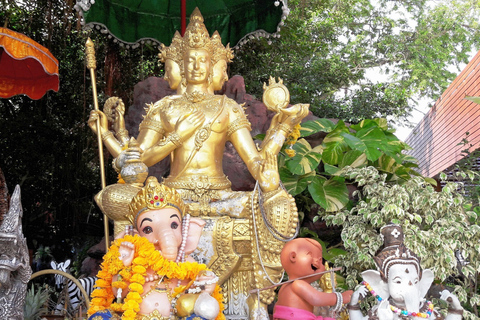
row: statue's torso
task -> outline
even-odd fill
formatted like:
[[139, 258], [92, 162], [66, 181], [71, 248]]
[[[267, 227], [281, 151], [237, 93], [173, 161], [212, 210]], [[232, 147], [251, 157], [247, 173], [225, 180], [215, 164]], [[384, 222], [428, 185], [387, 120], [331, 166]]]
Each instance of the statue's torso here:
[[205, 116], [205, 120], [202, 126], [189, 138], [179, 147], [172, 153], [171, 172], [171, 177], [184, 176], [193, 176], [204, 175], [212, 177], [219, 177], [223, 176], [222, 160], [227, 138], [227, 128], [231, 120], [232, 107], [239, 107], [236, 103], [229, 99], [222, 96], [212, 96], [200, 102], [192, 102], [182, 97], [162, 106], [159, 110], [158, 115], [166, 134], [175, 131], [176, 124], [190, 114], [197, 110], [201, 110]]
[[[140, 314], [145, 315], [151, 314], [156, 310], [164, 317], [169, 317], [171, 309], [171, 294], [177, 285], [179, 281], [176, 279], [171, 279], [166, 281], [162, 280], [146, 281], [144, 285], [143, 284], [144, 293], [142, 294], [143, 298], [140, 307]], [[182, 284], [186, 283], [184, 280]], [[150, 273], [149, 271], [146, 272]]]

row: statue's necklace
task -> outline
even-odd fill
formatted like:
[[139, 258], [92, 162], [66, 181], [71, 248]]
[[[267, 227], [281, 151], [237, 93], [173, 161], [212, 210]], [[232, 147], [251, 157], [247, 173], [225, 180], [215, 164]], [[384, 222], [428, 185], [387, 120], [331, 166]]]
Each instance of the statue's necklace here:
[[[434, 305], [429, 301], [427, 301], [428, 308], [426, 313], [416, 312], [412, 312], [405, 310], [403, 310], [389, 304], [391, 310], [395, 313], [401, 316], [411, 316], [425, 318], [429, 318], [433, 311]], [[365, 286], [370, 292], [379, 302], [383, 301], [383, 300], [380, 296], [376, 294], [372, 287], [365, 281], [361, 281], [363, 282], [361, 284]]]

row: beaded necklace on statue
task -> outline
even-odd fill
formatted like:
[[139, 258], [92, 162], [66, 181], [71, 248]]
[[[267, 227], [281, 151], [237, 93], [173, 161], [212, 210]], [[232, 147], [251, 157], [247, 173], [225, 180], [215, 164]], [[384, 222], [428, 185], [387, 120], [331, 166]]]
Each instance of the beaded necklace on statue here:
[[[391, 310], [395, 313], [401, 316], [411, 316], [425, 318], [429, 318], [433, 311], [434, 307], [434, 306], [429, 300], [425, 303], [427, 304], [428, 308], [426, 313], [416, 312], [412, 312], [405, 310], [403, 310], [389, 304]], [[383, 301], [383, 299], [378, 295], [377, 295], [373, 289], [366, 281], [362, 281], [362, 283], [361, 284], [365, 286], [369, 291], [379, 302]]]

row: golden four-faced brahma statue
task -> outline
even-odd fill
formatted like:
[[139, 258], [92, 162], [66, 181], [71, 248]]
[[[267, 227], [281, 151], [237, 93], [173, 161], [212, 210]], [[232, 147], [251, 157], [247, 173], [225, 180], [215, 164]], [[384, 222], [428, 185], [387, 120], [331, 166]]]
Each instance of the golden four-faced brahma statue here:
[[[151, 166], [170, 155], [171, 161], [170, 175], [163, 180], [164, 184], [177, 190], [186, 204], [190, 215], [204, 219], [206, 223], [197, 249], [193, 255], [199, 262], [204, 263], [218, 275], [226, 303], [225, 314], [227, 318], [244, 319], [268, 319], [266, 306], [274, 300], [274, 289], [261, 291], [259, 295], [250, 295], [250, 289], [263, 288], [280, 281], [283, 272], [280, 261], [280, 253], [284, 243], [295, 236], [298, 223], [297, 211], [294, 199], [281, 187], [276, 158], [286, 138], [292, 130], [308, 113], [308, 105], [300, 104], [288, 107], [288, 92], [284, 86], [271, 81], [272, 86], [266, 88], [265, 105], [276, 112], [264, 141], [258, 148], [250, 135], [250, 124], [241, 105], [223, 95], [213, 95], [214, 90], [221, 89], [227, 78], [226, 67], [233, 57], [231, 48], [222, 45], [220, 35], [216, 32], [210, 37], [197, 8], [190, 17], [190, 22], [183, 37], [177, 31], [169, 47], [162, 46], [159, 56], [165, 64], [165, 77], [172, 89], [177, 89], [177, 95], [168, 96], [148, 106], [144, 119], [140, 125], [138, 139], [129, 138], [123, 122], [123, 108], [120, 98], [109, 102], [109, 115], [93, 110], [88, 123], [93, 131], [101, 136], [107, 149], [114, 157], [113, 166], [126, 182], [108, 186], [94, 197], [102, 210], [115, 224], [114, 234], [119, 235], [129, 222], [124, 216], [128, 211], [128, 203], [143, 185], [147, 175], [146, 166]], [[257, 182], [257, 186], [253, 192], [232, 191], [230, 182], [223, 172], [222, 162], [226, 141], [231, 142]], [[114, 132], [109, 131], [108, 117], [115, 122]], [[95, 122], [100, 117], [100, 132], [96, 129]]]

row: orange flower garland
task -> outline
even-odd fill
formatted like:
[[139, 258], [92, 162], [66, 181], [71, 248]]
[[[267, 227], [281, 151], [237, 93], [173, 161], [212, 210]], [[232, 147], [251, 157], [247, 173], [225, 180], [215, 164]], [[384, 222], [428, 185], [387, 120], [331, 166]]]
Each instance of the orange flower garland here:
[[[127, 320], [134, 320], [139, 311], [142, 300], [143, 287], [147, 269], [151, 269], [159, 275], [164, 275], [170, 279], [195, 280], [200, 271], [207, 270], [206, 265], [193, 262], [183, 262], [177, 263], [173, 261], [166, 260], [154, 247], [146, 238], [135, 235], [133, 236], [127, 235], [123, 238], [117, 239], [104, 257], [101, 270], [98, 273], [98, 279], [95, 285], [97, 287], [92, 294], [92, 298], [88, 312], [89, 315], [102, 310], [109, 309], [116, 312], [123, 312], [122, 319]], [[130, 267], [125, 267], [120, 259], [119, 248], [121, 243], [126, 241], [131, 243], [135, 246], [133, 263]], [[218, 302], [220, 306], [220, 313], [215, 320], [221, 320], [226, 319], [222, 312], [224, 308], [222, 301], [223, 296], [218, 285], [217, 285], [212, 295]], [[124, 289], [128, 287], [129, 291], [123, 303], [112, 303], [115, 298], [112, 287]], [[118, 279], [113, 282], [113, 275], [119, 275]], [[179, 294], [178, 289], [177, 287], [174, 294]], [[183, 291], [186, 289], [182, 287]]]

